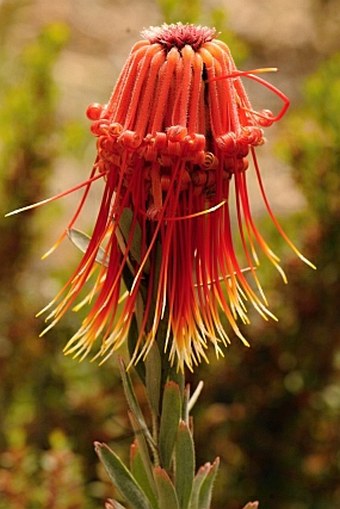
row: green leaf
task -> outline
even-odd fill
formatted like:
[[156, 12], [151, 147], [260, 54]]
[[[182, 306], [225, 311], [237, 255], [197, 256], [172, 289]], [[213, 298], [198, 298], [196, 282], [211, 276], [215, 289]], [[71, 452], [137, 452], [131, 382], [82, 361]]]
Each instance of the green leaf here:
[[[136, 350], [141, 329], [144, 315], [144, 304], [143, 300], [144, 288], [141, 284], [140, 291], [136, 297], [136, 301], [134, 315], [129, 329], [128, 338], [128, 348], [131, 361], [133, 358], [134, 360], [137, 353]], [[133, 360], [133, 365], [135, 369], [142, 381], [144, 386], [145, 384], [146, 370], [144, 361], [140, 357], [137, 361]], [[127, 274], [128, 270], [124, 270], [123, 275], [125, 284], [132, 284], [132, 279], [128, 281], [131, 276]]]
[[159, 404], [160, 400], [161, 380], [162, 375], [161, 366], [161, 358], [158, 345], [154, 343], [149, 352], [145, 361], [146, 375], [146, 390], [151, 408], [154, 414], [157, 416], [159, 415]]
[[175, 450], [175, 486], [181, 509], [187, 509], [192, 492], [195, 466], [195, 458], [194, 445], [192, 435], [188, 426], [184, 421], [181, 421], [178, 428]]
[[182, 418], [188, 425], [189, 423], [189, 418], [190, 418], [189, 414], [189, 410], [190, 390], [190, 384], [187, 384], [184, 388], [183, 394], [182, 411]]
[[[119, 245], [123, 254], [125, 251], [127, 246], [129, 246], [129, 252], [132, 258], [139, 264], [141, 263], [142, 232], [139, 223], [134, 219], [134, 215], [133, 211], [129, 208], [124, 208], [120, 217], [119, 225], [116, 234]], [[150, 266], [148, 259], [144, 267], [144, 272], [149, 274]]]
[[178, 500], [174, 486], [170, 478], [167, 473], [163, 468], [159, 467], [154, 467], [154, 478], [157, 486], [159, 509], [179, 509], [179, 505]]
[[[167, 308], [163, 310], [162, 317], [158, 324], [155, 341], [157, 343], [160, 354], [161, 364], [161, 387], [163, 387], [167, 380], [170, 368], [171, 368], [168, 355], [165, 351], [165, 341], [168, 335], [169, 315], [169, 310]], [[153, 251], [150, 255], [150, 262], [153, 268], [153, 281], [159, 281], [161, 269], [163, 263], [162, 248], [161, 243], [159, 240], [155, 242], [155, 246]], [[152, 290], [151, 304], [146, 327], [146, 331], [150, 331], [154, 325], [155, 311], [158, 299], [158, 285], [154, 283]], [[142, 287], [143, 291], [145, 287], [144, 295], [148, 294], [148, 290], [143, 284]]]
[[132, 509], [152, 509], [150, 504], [145, 494], [142, 489], [129, 471], [119, 458], [106, 444], [95, 442], [95, 450], [106, 470], [111, 480], [127, 501], [131, 506]]
[[212, 497], [212, 493], [214, 482], [216, 478], [219, 465], [220, 461], [218, 457], [217, 457], [212, 465], [208, 474], [202, 484], [199, 496], [198, 509], [210, 509], [210, 506]]
[[[128, 347], [130, 358], [131, 359], [134, 355], [139, 335], [139, 331], [138, 326], [139, 319], [137, 315], [140, 314], [140, 310], [142, 305], [138, 295], [136, 303], [136, 311], [135, 315], [132, 320], [129, 330], [128, 337]], [[146, 376], [145, 369], [145, 363], [141, 360], [133, 365], [136, 371], [145, 386], [145, 380]]]
[[179, 387], [174, 381], [169, 381], [164, 388], [160, 425], [159, 440], [159, 446], [161, 463], [164, 468], [168, 470], [170, 467], [176, 440], [181, 413], [181, 400]]
[[142, 432], [151, 446], [155, 447], [155, 444], [151, 434], [147, 426], [136, 396], [133, 387], [131, 379], [127, 371], [124, 363], [122, 359], [120, 359], [120, 370], [125, 396], [131, 411], [137, 421], [139, 425], [139, 428]]
[[206, 464], [200, 467], [195, 477], [194, 476], [193, 487], [190, 502], [189, 509], [199, 509], [199, 498], [201, 487], [212, 467], [211, 463], [206, 463]]
[[169, 371], [169, 380], [171, 380], [178, 384], [180, 391], [181, 398], [183, 401], [184, 395], [185, 385], [185, 381], [183, 372], [179, 371], [176, 366], [172, 366]]
[[245, 509], [258, 509], [259, 503], [258, 501], [253, 501], [255, 502], [249, 502], [242, 508]]
[[121, 504], [116, 500], [112, 499], [108, 499], [105, 503], [105, 509], [126, 509], [126, 507]]
[[[116, 230], [116, 235], [119, 246], [122, 253], [124, 253], [129, 245], [129, 255], [126, 262], [131, 274], [135, 273], [131, 260], [132, 258], [139, 263], [141, 263], [141, 249], [142, 235], [140, 226], [137, 221], [133, 221], [133, 213], [130, 209], [125, 208], [122, 213], [119, 224]], [[86, 252], [91, 239], [87, 234], [77, 229], [68, 229], [68, 236], [72, 243], [82, 252]], [[99, 247], [96, 261], [106, 267], [108, 263], [107, 261], [108, 255], [102, 247]], [[149, 262], [147, 261], [144, 268], [145, 273], [149, 273]]]
[[[91, 237], [86, 234], [78, 229], [69, 229], [67, 232], [68, 236], [71, 241], [81, 252], [85, 253], [88, 247], [91, 240]], [[109, 265], [108, 264], [107, 259], [108, 258], [107, 254], [103, 248], [99, 247], [95, 261], [105, 266]]]
[[144, 437], [139, 433], [130, 448], [130, 469], [132, 474], [147, 496], [151, 503], [153, 508], [157, 509], [158, 507], [156, 495], [156, 487], [152, 471], [152, 465]]
[[138, 443], [139, 452], [144, 468], [146, 474], [148, 478], [149, 483], [153, 493], [150, 500], [154, 501], [154, 497], [156, 490], [152, 472], [153, 464], [152, 459], [150, 455], [150, 449], [151, 449], [155, 459], [157, 456], [157, 451], [154, 445], [149, 443], [150, 448], [147, 444], [145, 435], [142, 429], [140, 429], [138, 421], [132, 413], [129, 413], [129, 418], [131, 422], [134, 432], [137, 445]]

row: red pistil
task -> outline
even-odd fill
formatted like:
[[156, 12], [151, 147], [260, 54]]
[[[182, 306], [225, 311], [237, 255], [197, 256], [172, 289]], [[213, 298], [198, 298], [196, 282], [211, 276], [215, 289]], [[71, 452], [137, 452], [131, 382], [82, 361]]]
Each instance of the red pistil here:
[[[215, 31], [206, 27], [177, 24], [151, 28], [143, 32], [144, 39], [133, 47], [107, 105], [92, 104], [86, 112], [92, 123], [91, 131], [97, 138], [97, 157], [90, 179], [74, 188], [85, 187], [84, 196], [68, 228], [72, 227], [79, 215], [93, 182], [104, 175], [105, 187], [95, 226], [83, 257], [73, 275], [48, 308], [52, 308], [48, 329], [56, 323], [71, 306], [89, 308], [80, 328], [66, 346], [65, 351], [83, 359], [99, 340], [100, 346], [96, 356], [104, 360], [126, 340], [132, 319], [136, 315], [139, 331], [132, 362], [145, 357], [154, 341], [161, 321], [166, 321], [165, 349], [171, 361], [183, 370], [185, 365], [191, 369], [207, 356], [206, 349], [210, 343], [218, 356], [222, 353], [221, 346], [231, 342], [220, 318], [220, 311], [225, 315], [233, 332], [246, 344], [237, 322], [248, 323], [247, 307], [250, 303], [264, 319], [274, 318], [268, 308], [256, 268], [259, 263], [256, 248], [260, 249], [285, 277], [278, 260], [257, 229], [252, 217], [247, 188], [247, 171], [250, 153], [265, 204], [278, 230], [297, 254], [306, 261], [287, 237], [273, 215], [265, 195], [255, 155], [255, 147], [264, 143], [263, 128], [281, 119], [289, 104], [288, 98], [256, 74], [266, 70], [241, 71], [237, 69], [227, 46], [216, 38]], [[241, 81], [242, 77], [250, 78], [273, 91], [284, 101], [284, 106], [276, 117], [268, 109], [258, 112], [253, 109]], [[235, 189], [235, 204], [238, 228], [232, 232], [230, 213], [230, 186], [233, 182]], [[248, 278], [240, 265], [234, 245], [236, 235], [240, 240], [246, 261]], [[92, 278], [93, 282], [88, 296], [76, 305], [84, 285]]]

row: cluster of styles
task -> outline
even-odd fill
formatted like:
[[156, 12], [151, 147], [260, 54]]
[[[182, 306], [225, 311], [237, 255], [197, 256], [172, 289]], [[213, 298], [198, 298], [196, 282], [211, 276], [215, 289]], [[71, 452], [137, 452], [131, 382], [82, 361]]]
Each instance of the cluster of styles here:
[[[70, 307], [89, 307], [83, 322], [64, 350], [78, 358], [84, 358], [99, 343], [94, 355], [104, 361], [127, 340], [132, 321], [136, 319], [137, 331], [130, 363], [145, 359], [162, 325], [164, 350], [170, 362], [182, 371], [186, 365], [190, 370], [207, 356], [207, 348], [211, 344], [217, 355], [223, 354], [223, 347], [231, 341], [220, 316], [225, 316], [233, 333], [248, 345], [237, 324], [249, 322], [248, 311], [249, 303], [264, 319], [273, 318], [258, 277], [258, 249], [274, 264], [285, 278], [278, 259], [259, 232], [252, 217], [247, 188], [247, 172], [256, 172], [260, 192], [271, 218], [292, 249], [303, 259], [275, 219], [266, 198], [255, 153], [256, 147], [264, 143], [264, 129], [281, 118], [289, 104], [287, 97], [258, 76], [269, 69], [242, 71], [237, 69], [227, 45], [216, 37], [215, 29], [178, 23], [144, 30], [142, 39], [133, 46], [107, 105], [91, 104], [87, 111], [92, 133], [97, 139], [97, 156], [89, 178], [71, 191], [83, 187], [84, 194], [74, 216], [57, 243], [68, 234], [74, 239], [82, 236], [73, 228], [86, 202], [92, 183], [101, 178], [104, 183], [103, 195], [91, 237], [82, 239], [84, 254], [72, 277], [49, 306], [49, 330]], [[242, 78], [252, 79], [272, 90], [283, 100], [283, 107], [276, 117], [270, 110], [254, 111], [243, 86]], [[88, 295], [84, 297], [83, 288], [91, 278], [92, 282]], [[242, 263], [236, 252], [235, 243], [242, 247]]]

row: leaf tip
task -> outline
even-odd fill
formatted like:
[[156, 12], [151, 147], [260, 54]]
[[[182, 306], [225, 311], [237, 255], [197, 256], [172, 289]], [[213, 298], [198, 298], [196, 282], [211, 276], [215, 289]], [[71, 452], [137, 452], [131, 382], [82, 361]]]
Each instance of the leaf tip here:
[[97, 455], [100, 455], [101, 450], [105, 447], [107, 447], [106, 444], [102, 443], [98, 441], [95, 441], [93, 445], [94, 445], [95, 453], [96, 451]]
[[212, 466], [214, 467], [215, 466], [216, 468], [219, 467], [220, 463], [220, 458], [221, 457], [217, 456], [214, 461]]
[[257, 501], [252, 501], [254, 502], [249, 502], [242, 508], [245, 509], [258, 509], [259, 505], [259, 502]]

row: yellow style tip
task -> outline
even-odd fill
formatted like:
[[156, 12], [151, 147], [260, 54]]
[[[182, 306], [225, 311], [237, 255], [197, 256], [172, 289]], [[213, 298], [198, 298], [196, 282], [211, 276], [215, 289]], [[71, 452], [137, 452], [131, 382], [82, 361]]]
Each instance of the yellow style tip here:
[[314, 270], [317, 270], [317, 267], [309, 260], [301, 254], [300, 255], [300, 259], [311, 268]]

